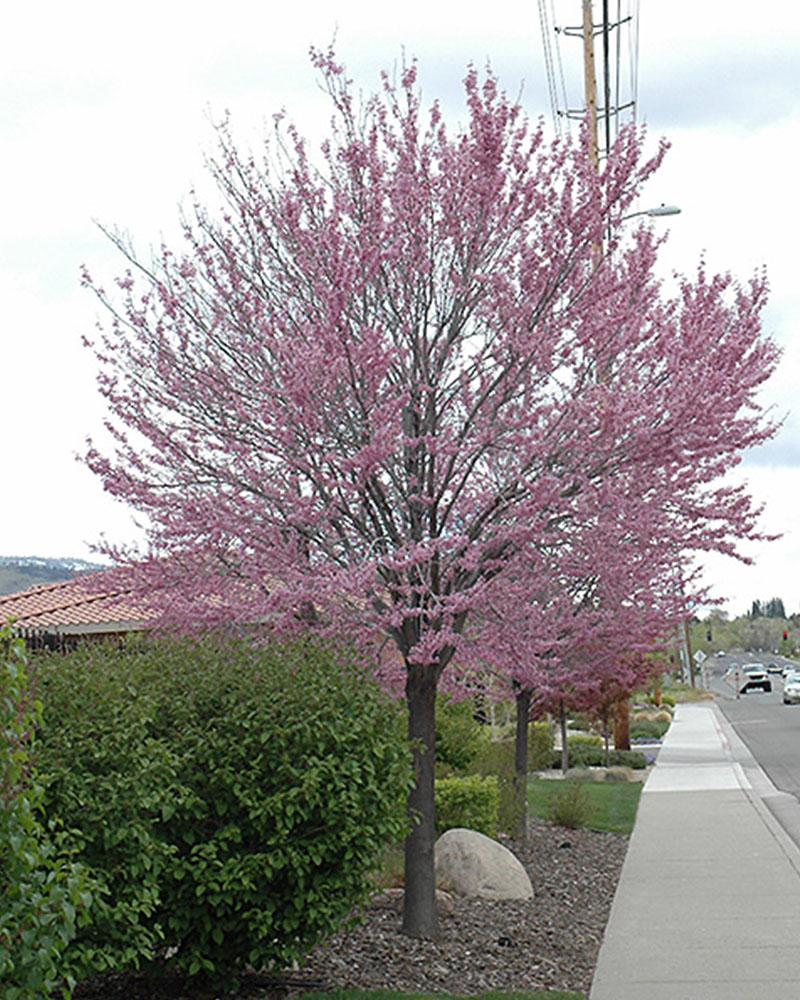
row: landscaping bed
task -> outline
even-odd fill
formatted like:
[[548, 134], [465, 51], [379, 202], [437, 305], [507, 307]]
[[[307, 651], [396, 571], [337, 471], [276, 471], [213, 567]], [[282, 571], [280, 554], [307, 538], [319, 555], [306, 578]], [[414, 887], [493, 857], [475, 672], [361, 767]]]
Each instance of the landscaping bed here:
[[[535, 817], [530, 820], [530, 839], [526, 848], [504, 839], [526, 868], [535, 892], [531, 901], [492, 902], [451, 897], [449, 912], [441, 914], [441, 939], [437, 942], [413, 940], [400, 933], [400, 913], [395, 900], [382, 896], [365, 913], [365, 923], [338, 934], [314, 951], [304, 967], [287, 975], [287, 984], [269, 988], [261, 976], [244, 981], [240, 997], [267, 997], [320, 989], [389, 989], [408, 993], [433, 992], [458, 996], [494, 991], [566, 990], [588, 994], [602, 938], [627, 847], [627, 836], [584, 829], [567, 830]], [[114, 976], [79, 987], [74, 1000], [162, 1000], [208, 1000], [214, 992], [185, 992], [176, 980], [157, 990], [135, 976]]]
[[404, 991], [470, 994], [492, 990], [517, 991], [552, 989], [588, 992], [628, 842], [625, 836], [588, 830], [566, 830], [534, 817], [527, 847], [503, 840], [525, 866], [535, 891], [531, 901], [493, 902], [452, 898], [452, 911], [441, 916], [441, 941], [414, 941], [400, 934], [400, 914], [385, 902], [368, 910], [366, 924], [337, 935], [314, 953], [301, 973], [325, 982], [330, 987], [395, 989]]

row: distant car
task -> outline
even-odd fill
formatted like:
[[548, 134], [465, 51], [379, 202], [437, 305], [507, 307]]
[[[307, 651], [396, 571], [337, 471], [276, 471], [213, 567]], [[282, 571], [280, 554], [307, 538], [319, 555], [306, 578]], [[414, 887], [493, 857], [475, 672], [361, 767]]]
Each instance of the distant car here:
[[777, 663], [773, 661], [769, 661], [767, 665], [766, 669], [768, 673], [783, 673], [783, 668]]
[[800, 675], [796, 674], [791, 674], [785, 683], [783, 690], [783, 702], [785, 705], [790, 704], [796, 704], [800, 703]]
[[722, 650], [718, 650], [715, 655], [717, 656], [715, 657], [724, 657], [726, 654], [726, 652]]
[[788, 678], [792, 674], [797, 672], [800, 668], [796, 664], [790, 663], [782, 666], [782, 675], [784, 679]]
[[762, 690], [767, 693], [771, 692], [772, 688], [772, 683], [761, 664], [745, 664], [740, 671], [740, 682], [739, 691], [742, 695], [753, 690]]

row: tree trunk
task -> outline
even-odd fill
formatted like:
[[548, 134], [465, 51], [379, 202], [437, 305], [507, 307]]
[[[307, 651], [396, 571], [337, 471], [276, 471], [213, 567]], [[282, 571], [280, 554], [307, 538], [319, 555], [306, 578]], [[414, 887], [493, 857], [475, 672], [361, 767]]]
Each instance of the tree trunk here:
[[660, 672], [654, 679], [654, 703], [657, 708], [660, 708], [662, 704], [662, 676]]
[[408, 710], [408, 732], [412, 745], [416, 781], [409, 795], [408, 808], [413, 828], [405, 841], [405, 886], [402, 931], [410, 937], [431, 939], [438, 937], [438, 920], [436, 908], [434, 860], [435, 826], [434, 777], [435, 753], [435, 708], [437, 679], [436, 668], [407, 663], [406, 697]]
[[630, 701], [628, 696], [619, 700], [615, 705], [614, 718], [614, 744], [616, 750], [631, 750], [630, 737]]
[[516, 694], [516, 725], [514, 791], [514, 836], [521, 843], [527, 843], [527, 804], [529, 716], [532, 692], [529, 688], [524, 688]]
[[565, 706], [562, 700], [559, 709], [559, 719], [561, 739], [561, 771], [566, 774], [569, 766], [569, 753], [567, 731], [567, 722]]

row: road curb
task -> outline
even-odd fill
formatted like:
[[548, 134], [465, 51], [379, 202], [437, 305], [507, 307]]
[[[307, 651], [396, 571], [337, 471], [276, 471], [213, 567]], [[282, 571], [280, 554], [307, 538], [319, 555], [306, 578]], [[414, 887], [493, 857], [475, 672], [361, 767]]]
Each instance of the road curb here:
[[[719, 731], [725, 752], [733, 763], [744, 794], [753, 807], [791, 865], [800, 876], [800, 847], [770, 808], [766, 800], [784, 801], [788, 798], [793, 801], [796, 812], [794, 825], [800, 834], [800, 804], [790, 795], [779, 790], [759, 765], [747, 746], [716, 704], [713, 702], [709, 704], [713, 713], [715, 725]], [[752, 771], [756, 779], [757, 789], [739, 762], [742, 758], [746, 762], [748, 771]]]

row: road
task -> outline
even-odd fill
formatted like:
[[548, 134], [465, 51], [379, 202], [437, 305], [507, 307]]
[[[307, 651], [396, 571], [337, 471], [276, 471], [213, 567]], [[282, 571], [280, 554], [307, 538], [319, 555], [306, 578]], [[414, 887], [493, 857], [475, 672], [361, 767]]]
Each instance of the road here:
[[773, 688], [772, 693], [751, 692], [736, 699], [734, 687], [721, 677], [730, 667], [747, 663], [761, 663], [764, 667], [772, 661], [782, 666], [791, 662], [783, 657], [766, 653], [731, 653], [721, 657], [713, 657], [706, 661], [709, 688], [717, 695], [717, 704], [755, 758], [777, 788], [792, 795], [800, 801], [800, 705], [782, 705], [783, 681], [779, 673], [769, 674]]

